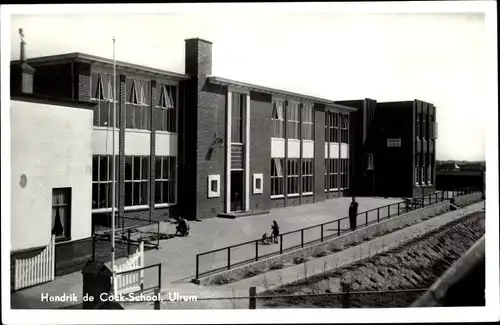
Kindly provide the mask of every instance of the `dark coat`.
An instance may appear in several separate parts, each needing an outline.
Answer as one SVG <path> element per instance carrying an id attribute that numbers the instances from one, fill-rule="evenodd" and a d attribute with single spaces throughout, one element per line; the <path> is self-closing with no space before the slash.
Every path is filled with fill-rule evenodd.
<path id="1" fill-rule="evenodd" d="M 353 217 L 356 216 L 357 216 L 358 212 L 358 202 L 351 202 L 350 206 L 349 207 L 349 216 Z"/>

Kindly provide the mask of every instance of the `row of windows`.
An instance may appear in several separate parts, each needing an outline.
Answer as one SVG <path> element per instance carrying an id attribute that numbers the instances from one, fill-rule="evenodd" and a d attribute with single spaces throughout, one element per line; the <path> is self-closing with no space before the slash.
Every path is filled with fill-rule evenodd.
<path id="1" fill-rule="evenodd" d="M 415 183 L 418 185 L 432 185 L 434 176 L 434 166 L 431 165 L 426 167 L 420 166 L 416 166 L 415 169 Z"/>
<path id="2" fill-rule="evenodd" d="M 150 192 L 149 188 L 150 156 L 125 156 L 125 207 L 149 205 Z M 92 209 L 102 209 L 111 208 L 112 204 L 112 156 L 106 155 L 93 155 L 92 198 Z M 167 203 L 170 204 L 176 203 L 176 174 L 177 170 L 176 157 L 156 157 L 155 164 L 155 204 Z M 116 175 L 115 180 L 118 180 L 118 158 L 116 155 L 115 166 Z M 116 193 L 115 202 L 118 202 L 118 194 Z"/>
<path id="3" fill-rule="evenodd" d="M 336 112 L 326 112 L 325 117 L 325 142 L 332 142 L 349 143 L 349 115 Z"/>
<path id="4" fill-rule="evenodd" d="M 325 189 L 328 190 L 345 189 L 349 188 L 349 158 L 342 158 L 340 159 L 325 159 Z"/>
<path id="5" fill-rule="evenodd" d="M 300 167 L 299 159 L 288 159 L 286 171 L 284 167 L 285 161 L 283 158 L 275 158 L 271 160 L 271 196 L 284 195 L 285 191 L 285 178 L 286 180 L 286 192 L 288 195 L 309 194 L 313 192 L 313 178 L 314 172 L 313 159 L 302 159 L 302 164 Z M 300 168 L 302 168 L 302 176 L 300 176 Z"/>
<path id="6" fill-rule="evenodd" d="M 285 130 L 285 123 L 284 108 L 286 107 L 286 127 L 287 137 L 290 139 L 300 139 L 300 135 L 302 140 L 313 140 L 314 129 L 313 124 L 313 109 L 312 105 L 304 104 L 300 108 L 300 104 L 296 102 L 288 102 L 285 106 L 285 101 L 279 100 L 273 100 L 272 123 L 273 123 L 272 138 L 284 138 Z M 300 128 L 300 124 L 303 126 Z M 300 134 L 300 129 L 302 134 Z"/>
<path id="7" fill-rule="evenodd" d="M 140 129 L 150 129 L 151 109 L 149 105 L 151 101 L 151 81 L 134 78 L 127 78 L 125 92 L 126 97 L 125 110 L 125 128 Z M 113 86 L 113 76 L 108 73 L 92 73 L 91 78 L 91 99 L 98 102 L 94 116 L 94 126 L 113 127 L 113 119 L 112 115 L 114 94 L 112 90 Z M 155 90 L 156 100 L 153 107 L 157 108 L 155 111 L 154 128 L 158 130 L 173 132 L 177 132 L 177 116 L 176 112 L 177 102 L 177 87 L 165 84 L 158 84 Z"/>

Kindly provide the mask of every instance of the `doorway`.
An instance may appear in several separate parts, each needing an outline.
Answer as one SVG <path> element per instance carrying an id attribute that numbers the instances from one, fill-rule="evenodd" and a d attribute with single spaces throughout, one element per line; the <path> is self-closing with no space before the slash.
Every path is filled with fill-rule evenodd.
<path id="1" fill-rule="evenodd" d="M 231 203 L 231 212 L 236 212 L 243 211 L 244 193 L 244 187 L 243 170 L 232 170 L 231 173 L 231 188 L 230 186 L 231 191 L 230 195 Z"/>

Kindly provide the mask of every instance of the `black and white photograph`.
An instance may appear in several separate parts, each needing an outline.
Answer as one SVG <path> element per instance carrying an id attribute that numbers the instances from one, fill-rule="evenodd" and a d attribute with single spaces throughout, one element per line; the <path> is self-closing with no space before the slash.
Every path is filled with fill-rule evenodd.
<path id="1" fill-rule="evenodd" d="M 438 1 L 434 2 L 274 3 L 197 3 L 57 5 L 1 5 L 2 54 L 1 107 L 2 180 L 2 295 L 3 323 L 206 323 L 218 318 L 221 323 L 258 322 L 322 322 L 499 321 L 498 123 L 497 34 L 496 1 Z"/>

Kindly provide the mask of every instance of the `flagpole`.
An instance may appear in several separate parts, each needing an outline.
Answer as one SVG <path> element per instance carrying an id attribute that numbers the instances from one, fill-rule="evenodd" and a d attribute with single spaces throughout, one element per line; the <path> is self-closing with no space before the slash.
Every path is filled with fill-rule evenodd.
<path id="1" fill-rule="evenodd" d="M 116 94 L 116 70 L 115 47 L 115 37 L 113 37 L 113 116 L 112 139 L 112 164 L 113 168 L 112 179 L 112 210 L 111 223 L 112 233 L 111 237 L 112 245 L 111 252 L 112 250 L 112 259 L 111 266 L 113 274 L 113 293 L 115 293 L 114 290 L 115 281 L 114 277 L 115 267 L 115 222 L 116 188 L 116 169 L 115 146 L 115 140 L 116 118 L 116 103 L 117 99 Z"/>

